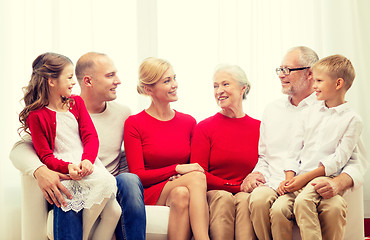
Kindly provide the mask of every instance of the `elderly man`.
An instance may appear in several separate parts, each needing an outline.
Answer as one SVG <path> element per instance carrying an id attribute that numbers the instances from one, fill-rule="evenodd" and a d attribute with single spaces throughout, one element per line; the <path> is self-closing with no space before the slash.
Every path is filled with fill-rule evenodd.
<path id="1" fill-rule="evenodd" d="M 278 235 L 285 239 L 292 239 L 293 209 L 281 212 L 279 216 L 274 218 L 273 212 L 269 209 L 278 196 L 276 189 L 285 178 L 284 172 L 284 165 L 292 138 L 292 130 L 300 111 L 317 102 L 316 97 L 313 93 L 313 77 L 310 68 L 318 59 L 317 55 L 312 49 L 305 47 L 294 47 L 287 52 L 280 67 L 276 69 L 282 84 L 282 92 L 289 96 L 272 103 L 265 110 L 261 125 L 258 162 L 252 173 L 247 176 L 240 188 L 244 191 L 251 192 L 249 209 L 252 223 L 256 234 L 259 239 L 278 239 Z M 331 179 L 321 180 L 314 188 L 323 198 L 318 207 L 319 217 L 321 225 L 323 239 L 342 239 L 346 222 L 346 203 L 342 201 L 334 205 L 334 196 L 350 188 L 357 188 L 362 185 L 364 172 L 366 168 L 366 161 L 362 154 L 363 149 L 357 147 L 350 160 L 344 168 L 341 174 Z"/>
<path id="2" fill-rule="evenodd" d="M 114 102 L 116 98 L 116 89 L 121 82 L 117 75 L 117 70 L 112 61 L 107 55 L 99 53 L 91 52 L 82 56 L 77 62 L 75 72 L 81 88 L 81 92 L 80 96 L 84 99 L 86 107 L 93 121 L 98 133 L 100 143 L 98 156 L 108 171 L 116 177 L 118 190 L 117 199 L 122 209 L 122 216 L 116 230 L 116 239 L 123 239 L 125 234 L 127 240 L 132 239 L 145 239 L 146 222 L 145 209 L 142 184 L 136 175 L 129 173 L 122 173 L 123 165 L 121 160 L 125 160 L 125 156 L 121 149 L 123 140 L 123 129 L 124 123 L 130 114 L 130 110 L 126 107 Z M 10 157 L 14 165 L 23 173 L 33 175 L 37 181 L 39 186 L 49 204 L 56 204 L 58 207 L 65 202 L 62 192 L 68 197 L 72 196 L 65 187 L 61 184 L 60 179 L 68 179 L 68 176 L 49 170 L 44 164 L 40 162 L 32 146 L 32 141 L 22 141 L 15 144 L 10 154 Z M 82 236 L 82 214 L 78 214 L 73 211 L 64 212 L 59 208 L 58 214 L 54 213 L 54 217 L 57 218 L 58 222 L 63 222 L 63 231 L 57 235 L 64 239 L 74 239 L 75 236 Z M 29 235 L 27 239 L 33 239 Z"/>

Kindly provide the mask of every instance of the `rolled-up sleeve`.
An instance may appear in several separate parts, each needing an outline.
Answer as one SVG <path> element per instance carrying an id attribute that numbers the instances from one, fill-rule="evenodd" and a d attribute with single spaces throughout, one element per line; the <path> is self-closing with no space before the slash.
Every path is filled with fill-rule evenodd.
<path id="1" fill-rule="evenodd" d="M 356 147 L 358 152 L 359 151 L 358 147 L 357 147 L 360 141 L 363 127 L 362 121 L 358 118 L 354 117 L 350 121 L 346 130 L 340 140 L 335 150 L 335 152 L 322 160 L 321 159 L 321 163 L 325 168 L 325 172 L 326 176 L 337 175 L 343 167 L 344 168 L 350 161 L 352 155 L 361 162 L 361 158 L 356 151 L 354 154 Z M 356 166 L 357 164 L 350 163 L 350 165 Z"/>
<path id="2" fill-rule="evenodd" d="M 364 181 L 364 176 L 368 166 L 367 153 L 365 147 L 361 138 L 360 138 L 358 143 L 353 152 L 350 159 L 343 169 L 342 172 L 347 174 L 351 177 L 353 181 L 353 185 L 352 190 L 353 190 L 357 189 L 363 185 Z"/>

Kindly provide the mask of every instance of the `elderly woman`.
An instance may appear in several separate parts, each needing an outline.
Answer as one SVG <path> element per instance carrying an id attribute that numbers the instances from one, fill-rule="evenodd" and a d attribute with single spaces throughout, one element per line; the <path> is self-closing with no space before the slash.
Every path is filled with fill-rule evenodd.
<path id="1" fill-rule="evenodd" d="M 196 122 L 194 118 L 187 114 L 181 113 L 172 109 L 170 103 L 178 100 L 177 91 L 178 86 L 173 68 L 167 61 L 156 58 L 146 58 L 140 66 L 138 92 L 151 97 L 151 103 L 149 107 L 138 114 L 130 116 L 125 122 L 124 131 L 124 142 L 129 170 L 139 176 L 144 188 L 144 202 L 148 205 L 165 205 L 170 207 L 168 230 L 168 239 L 190 239 L 192 232 L 196 240 L 209 240 L 208 231 L 209 215 L 206 197 L 206 178 L 203 169 L 196 163 L 190 164 L 190 151 L 191 139 Z"/>
<path id="2" fill-rule="evenodd" d="M 256 239 L 249 217 L 248 206 L 248 198 L 249 194 L 241 191 L 241 184 L 246 176 L 252 171 L 258 159 L 258 146 L 260 121 L 252 118 L 244 113 L 242 103 L 250 89 L 250 85 L 244 72 L 240 67 L 233 65 L 221 65 L 216 69 L 213 80 L 214 94 L 217 104 L 221 107 L 221 111 L 210 117 L 200 122 L 196 127 L 192 141 L 191 158 L 191 163 L 199 163 L 206 173 L 208 191 L 207 198 L 210 210 L 210 237 L 215 240 L 220 239 L 243 239 Z"/>

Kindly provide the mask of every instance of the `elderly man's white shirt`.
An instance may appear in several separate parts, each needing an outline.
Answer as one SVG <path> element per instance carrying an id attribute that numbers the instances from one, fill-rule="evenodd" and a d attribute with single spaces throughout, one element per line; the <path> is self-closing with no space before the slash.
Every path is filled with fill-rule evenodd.
<path id="1" fill-rule="evenodd" d="M 253 171 L 261 172 L 264 176 L 266 181 L 266 185 L 275 189 L 279 186 L 280 182 L 285 179 L 284 169 L 285 165 L 284 164 L 287 158 L 289 147 L 292 141 L 293 136 L 294 125 L 297 121 L 300 111 L 306 108 L 317 102 L 315 95 L 312 94 L 303 100 L 297 106 L 291 105 L 291 97 L 284 97 L 268 105 L 265 110 L 263 116 L 260 129 L 259 152 L 259 159 Z"/>
<path id="2" fill-rule="evenodd" d="M 303 110 L 295 127 L 294 134 L 287 163 L 285 170 L 293 170 L 298 175 L 311 171 L 322 165 L 325 167 L 325 176 L 336 176 L 340 174 L 342 170 L 348 163 L 354 150 L 363 151 L 358 145 L 362 145 L 361 135 L 363 127 L 362 121 L 358 114 L 351 109 L 347 102 L 336 107 L 330 108 L 326 107 L 324 101 L 319 102 Z"/>

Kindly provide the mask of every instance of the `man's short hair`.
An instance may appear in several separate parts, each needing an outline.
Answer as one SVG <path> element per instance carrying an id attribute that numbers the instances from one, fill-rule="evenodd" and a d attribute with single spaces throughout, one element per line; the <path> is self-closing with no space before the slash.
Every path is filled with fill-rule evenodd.
<path id="1" fill-rule="evenodd" d="M 288 51 L 288 52 L 299 51 L 299 64 L 304 67 L 310 67 L 314 65 L 319 59 L 319 58 L 316 52 L 310 48 L 305 46 L 295 46 L 297 47 L 290 48 Z"/>
<path id="2" fill-rule="evenodd" d="M 341 77 L 344 81 L 344 85 L 346 89 L 350 88 L 354 80 L 355 76 L 355 70 L 350 60 L 345 57 L 342 55 L 336 54 L 338 55 L 332 55 L 324 58 L 320 60 L 317 63 L 316 62 L 312 68 L 313 71 L 319 71 L 324 72 L 330 76 L 337 79 Z"/>
<path id="3" fill-rule="evenodd" d="M 76 64 L 75 70 L 75 74 L 78 81 L 80 81 L 82 80 L 84 76 L 88 74 L 88 71 L 91 71 L 95 63 L 96 58 L 99 56 L 106 56 L 106 54 L 94 52 L 89 52 L 80 57 Z"/>

